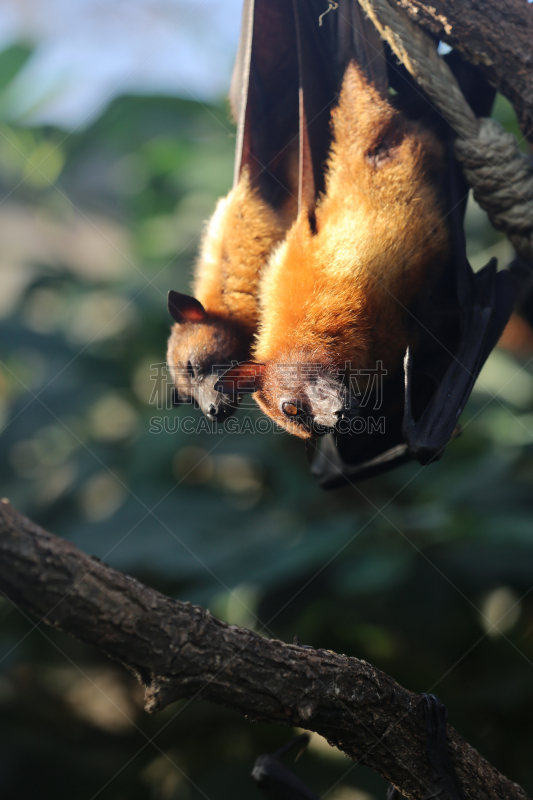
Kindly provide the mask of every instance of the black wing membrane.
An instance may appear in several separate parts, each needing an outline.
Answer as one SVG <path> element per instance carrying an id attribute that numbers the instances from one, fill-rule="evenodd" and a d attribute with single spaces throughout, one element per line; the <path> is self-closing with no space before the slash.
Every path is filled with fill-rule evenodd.
<path id="1" fill-rule="evenodd" d="M 230 101 L 237 124 L 237 135 L 234 182 L 238 182 L 244 168 L 248 168 L 253 185 L 259 188 L 265 200 L 276 207 L 295 189 L 288 173 L 290 156 L 298 147 L 299 124 L 298 87 L 298 67 L 294 11 L 290 0 L 245 0 L 243 8 L 241 34 L 230 94 Z"/>
<path id="2" fill-rule="evenodd" d="M 289 742 L 273 754 L 259 756 L 256 761 L 252 773 L 252 777 L 258 787 L 269 800 L 318 800 L 317 796 L 308 789 L 283 763 L 281 759 L 289 750 L 299 745 L 301 749 L 305 748 L 309 741 L 309 736 L 303 734 Z"/>
<path id="3" fill-rule="evenodd" d="M 292 0 L 296 18 L 300 99 L 300 196 L 311 212 L 316 198 L 324 189 L 324 166 L 330 151 L 331 139 L 331 110 L 337 103 L 345 69 L 349 60 L 355 57 L 381 91 L 386 91 L 387 82 L 384 46 L 374 25 L 365 18 L 358 2 L 351 0 L 339 0 L 338 7 L 324 14 L 325 8 L 324 0 Z"/>
<path id="4" fill-rule="evenodd" d="M 404 384 L 389 385 L 379 412 L 384 420 L 384 428 L 374 432 L 367 424 L 361 426 L 361 433 L 330 433 L 318 441 L 311 470 L 323 487 L 329 489 L 368 479 L 415 459 L 423 465 L 438 459 L 457 430 L 457 423 L 481 369 L 500 336 L 512 310 L 518 286 L 509 271 L 497 272 L 494 260 L 478 273 L 473 272 L 467 258 L 463 226 L 468 194 L 468 185 L 453 154 L 454 133 L 425 96 L 405 69 L 386 47 L 388 84 L 398 93 L 397 102 L 406 115 L 430 125 L 447 144 L 448 164 L 443 180 L 443 191 L 451 221 L 453 244 L 453 256 L 440 284 L 419 308 L 413 308 L 413 333 L 420 343 L 414 360 L 407 351 L 404 364 Z M 476 68 L 464 62 L 455 51 L 446 59 L 477 116 L 489 116 L 495 94 Z M 364 20 L 363 40 L 377 51 L 368 32 L 369 20 Z M 379 70 L 377 80 L 382 81 L 381 58 L 375 58 Z M 358 24 L 356 16 L 351 22 Z"/>
<path id="5" fill-rule="evenodd" d="M 509 271 L 496 272 L 497 261 L 493 258 L 478 274 L 473 272 L 467 259 L 462 219 L 455 219 L 462 198 L 458 197 L 452 216 L 457 290 L 460 312 L 460 337 L 458 346 L 431 400 L 417 421 L 413 418 L 411 394 L 414 369 L 408 348 L 404 361 L 405 383 L 405 400 L 402 432 L 410 453 L 419 463 L 426 464 L 439 458 L 452 437 L 461 414 L 483 365 L 500 337 L 512 311 L 518 288 L 513 276 Z"/>
<path id="6" fill-rule="evenodd" d="M 300 145 L 298 206 L 306 208 L 310 216 L 314 216 L 314 208 L 317 197 L 324 188 L 324 164 L 328 155 L 331 141 L 330 118 L 331 107 L 335 104 L 339 93 L 341 76 L 337 59 L 332 57 L 336 39 L 337 17 L 330 13 L 323 16 L 324 4 L 319 0 L 292 0 L 296 29 L 299 93 L 299 139 Z"/>
<path id="7" fill-rule="evenodd" d="M 448 142 L 448 212 L 450 216 L 453 241 L 453 260 L 450 272 L 454 274 L 453 301 L 457 306 L 459 335 L 456 346 L 449 350 L 447 359 L 437 361 L 437 373 L 433 375 L 437 388 L 415 423 L 412 408 L 413 378 L 415 372 L 429 374 L 435 353 L 424 354 L 424 347 L 417 357 L 417 365 L 413 363 L 408 350 L 404 360 L 405 394 L 402 433 L 410 454 L 421 464 L 426 464 L 441 457 L 445 448 L 457 429 L 457 424 L 483 365 L 500 337 L 512 311 L 516 299 L 518 284 L 510 270 L 498 272 L 496 260 L 492 259 L 481 271 L 474 273 L 467 259 L 464 232 L 464 219 L 468 194 L 468 185 L 453 155 L 452 144 L 455 133 L 444 124 L 441 132 Z M 479 116 L 489 116 L 495 93 L 476 68 L 464 62 L 456 52 L 452 52 L 447 60 L 475 114 Z"/>

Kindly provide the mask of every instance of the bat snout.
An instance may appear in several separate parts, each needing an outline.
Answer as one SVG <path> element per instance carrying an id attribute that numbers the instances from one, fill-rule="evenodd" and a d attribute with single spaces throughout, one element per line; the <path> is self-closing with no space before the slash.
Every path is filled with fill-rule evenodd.
<path id="1" fill-rule="evenodd" d="M 234 414 L 237 408 L 237 404 L 234 402 L 227 402 L 223 400 L 209 403 L 206 407 L 202 409 L 206 417 L 211 421 L 221 423 Z"/>
<path id="2" fill-rule="evenodd" d="M 203 380 L 195 388 L 195 394 L 199 407 L 210 422 L 221 423 L 234 414 L 239 404 L 239 398 L 234 398 L 228 394 L 218 391 L 216 387 L 217 375 L 204 375 Z"/>
<path id="3" fill-rule="evenodd" d="M 359 403 L 355 397 L 351 397 L 344 386 L 337 383 L 332 384 L 324 382 L 319 383 L 309 394 L 313 409 L 313 427 L 318 436 L 334 431 L 341 420 L 351 419 L 359 414 Z"/>

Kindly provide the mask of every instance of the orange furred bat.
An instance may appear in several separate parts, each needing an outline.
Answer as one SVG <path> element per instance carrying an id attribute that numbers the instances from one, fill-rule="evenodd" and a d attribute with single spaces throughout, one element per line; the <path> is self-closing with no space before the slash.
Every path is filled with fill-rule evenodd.
<path id="1" fill-rule="evenodd" d="M 345 70 L 339 102 L 332 114 L 333 141 L 326 168 L 325 191 L 311 215 L 303 209 L 283 243 L 275 251 L 261 280 L 261 323 L 254 350 L 256 366 L 244 365 L 227 372 L 224 379 L 229 390 L 231 380 L 240 381 L 240 390 L 254 389 L 256 402 L 273 420 L 301 438 L 309 438 L 317 429 L 332 430 L 341 419 L 358 413 L 358 400 L 350 390 L 350 373 L 357 372 L 359 390 L 364 389 L 365 374 L 380 362 L 390 379 L 401 373 L 406 346 L 414 341 L 408 310 L 415 305 L 421 289 L 430 291 L 449 259 L 452 239 L 441 198 L 440 182 L 445 163 L 443 146 L 435 134 L 396 110 L 386 93 L 377 88 L 354 59 Z"/>
<path id="2" fill-rule="evenodd" d="M 236 187 L 219 202 L 205 232 L 196 268 L 192 297 L 171 291 L 169 295 L 169 310 L 175 321 L 168 344 L 167 360 L 179 398 L 194 398 L 205 414 L 213 419 L 222 420 L 235 410 L 233 402 L 213 389 L 217 375 L 213 368 L 227 366 L 232 360 L 246 359 L 258 322 L 257 290 L 261 272 L 274 246 L 282 239 L 294 214 L 289 200 L 288 208 L 278 211 L 269 206 L 251 184 L 249 172 L 245 169 Z"/>
<path id="3" fill-rule="evenodd" d="M 299 37 L 299 57 L 302 93 L 300 187 L 303 209 L 283 242 L 274 250 L 260 282 L 261 320 L 252 359 L 225 372 L 215 387 L 229 394 L 251 393 L 265 413 L 291 433 L 315 443 L 312 471 L 326 489 L 367 478 L 415 457 L 422 465 L 438 458 L 458 429 L 458 420 L 482 366 L 500 336 L 510 314 L 517 290 L 516 269 L 497 271 L 495 259 L 475 274 L 467 260 L 463 224 L 468 188 L 453 153 L 454 133 L 384 45 L 370 22 L 362 17 L 357 0 L 344 0 L 323 19 L 336 20 L 327 32 L 311 24 L 321 5 L 313 0 L 294 0 Z M 477 116 L 489 115 L 494 93 L 478 71 L 454 52 L 445 58 Z M 313 122 L 329 102 L 333 108 L 329 138 Z M 380 408 L 379 426 L 371 413 Z"/>
<path id="4" fill-rule="evenodd" d="M 281 0 L 245 0 L 242 31 L 231 95 L 234 114 L 238 121 L 238 130 L 234 187 L 226 197 L 220 200 L 206 228 L 195 268 L 192 297 L 171 290 L 168 300 L 169 311 L 175 321 L 168 344 L 167 362 L 174 381 L 177 401 L 196 403 L 211 420 L 221 421 L 235 411 L 238 398 L 214 390 L 217 372 L 235 362 L 249 357 L 252 338 L 257 328 L 259 315 L 257 298 L 259 279 L 272 249 L 280 242 L 298 214 L 299 144 L 298 72 L 294 12 L 291 4 Z"/>

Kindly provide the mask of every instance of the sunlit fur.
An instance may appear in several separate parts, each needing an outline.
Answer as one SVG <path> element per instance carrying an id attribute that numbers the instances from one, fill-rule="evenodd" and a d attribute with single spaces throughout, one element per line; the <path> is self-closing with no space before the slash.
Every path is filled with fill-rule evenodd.
<path id="1" fill-rule="evenodd" d="M 450 254 L 450 235 L 439 196 L 438 182 L 444 168 L 444 148 L 433 133 L 406 119 L 365 78 L 354 62 L 347 69 L 338 106 L 333 113 L 334 142 L 328 163 L 325 193 L 316 210 L 316 233 L 312 230 L 306 213 L 301 213 L 283 243 L 275 250 L 261 284 L 261 323 L 254 351 L 255 362 L 266 364 L 261 387 L 254 396 L 262 409 L 274 420 L 304 439 L 310 435 L 307 429 L 288 420 L 280 408 L 281 395 L 287 400 L 301 392 L 302 386 L 287 387 L 285 372 L 276 365 L 291 363 L 319 363 L 327 373 L 351 362 L 352 369 L 373 367 L 380 359 L 390 375 L 400 370 L 408 341 L 408 311 L 420 292 L 429 291 Z"/>
<path id="2" fill-rule="evenodd" d="M 283 237 L 290 223 L 296 217 L 296 198 L 290 198 L 286 206 L 277 212 L 262 199 L 258 191 L 251 187 L 246 169 L 237 185 L 226 198 L 219 201 L 205 232 L 195 272 L 193 292 L 209 314 L 238 321 L 250 336 L 255 332 L 259 316 L 257 298 L 258 285 L 261 272 L 273 248 Z"/>
<path id="3" fill-rule="evenodd" d="M 209 378 L 213 366 L 248 357 L 252 339 L 257 327 L 259 314 L 257 296 L 260 274 L 274 246 L 282 239 L 297 213 L 297 198 L 288 194 L 285 202 L 277 211 L 263 200 L 258 190 L 252 187 L 245 167 L 239 182 L 227 196 L 219 201 L 204 234 L 195 270 L 193 293 L 206 310 L 206 319 L 202 322 L 184 321 L 173 326 L 168 344 L 167 358 L 179 396 L 183 399 L 194 398 L 205 411 L 204 404 L 213 402 L 217 394 L 213 389 L 214 379 Z M 206 382 L 200 391 L 187 373 L 188 361 L 200 365 Z M 298 185 L 295 176 L 291 185 Z M 293 170 L 297 171 L 296 159 Z"/>

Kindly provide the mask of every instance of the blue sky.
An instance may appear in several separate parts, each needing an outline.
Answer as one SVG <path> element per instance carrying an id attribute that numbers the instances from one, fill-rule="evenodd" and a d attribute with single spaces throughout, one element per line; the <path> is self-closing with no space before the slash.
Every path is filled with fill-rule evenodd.
<path id="1" fill-rule="evenodd" d="M 239 31 L 242 0 L 46 0 L 2 0 L 0 7 L 0 49 L 16 41 L 27 41 L 35 46 L 35 53 L 2 99 L 3 114 L 19 122 L 56 124 L 68 129 L 87 124 L 99 114 L 112 97 L 124 93 L 163 93 L 203 100 L 215 100 L 227 94 Z"/>

